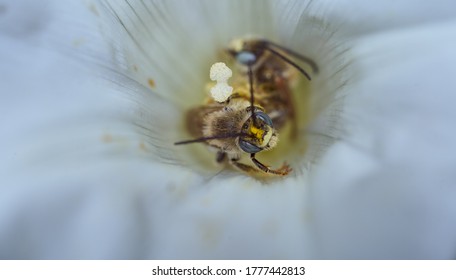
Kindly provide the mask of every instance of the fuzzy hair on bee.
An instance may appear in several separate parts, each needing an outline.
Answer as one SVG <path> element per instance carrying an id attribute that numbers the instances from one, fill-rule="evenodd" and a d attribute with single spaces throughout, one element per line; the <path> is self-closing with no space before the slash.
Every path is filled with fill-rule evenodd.
<path id="1" fill-rule="evenodd" d="M 269 150 L 275 147 L 279 140 L 278 131 L 288 122 L 292 123 L 293 130 L 296 130 L 295 108 L 292 99 L 292 89 L 299 72 L 310 81 L 312 77 L 292 59 L 300 60 L 309 66 L 314 74 L 318 72 L 318 66 L 314 61 L 296 52 L 266 40 L 258 39 L 237 39 L 232 41 L 226 51 L 234 61 L 240 72 L 238 76 L 234 78 L 233 87 L 228 86 L 227 81 L 231 76 L 231 70 L 224 68 L 225 64 L 216 62 L 211 69 L 211 79 L 218 81 L 211 91 L 213 97 L 204 104 L 188 111 L 186 115 L 186 125 L 189 132 L 195 139 L 177 142 L 174 144 L 179 145 L 195 143 L 204 143 L 217 151 L 216 161 L 220 163 L 227 161 L 236 168 L 250 175 L 267 174 L 282 176 L 289 174 L 292 170 L 290 166 L 285 163 L 280 167 L 275 169 L 260 162 L 255 155 L 260 152 Z M 253 165 L 242 163 L 241 158 L 245 155 L 250 155 L 250 159 Z"/>

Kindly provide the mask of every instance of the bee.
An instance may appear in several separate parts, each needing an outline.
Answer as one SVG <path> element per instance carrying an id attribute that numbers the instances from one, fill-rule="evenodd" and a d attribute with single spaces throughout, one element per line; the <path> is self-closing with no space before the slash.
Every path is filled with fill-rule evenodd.
<path id="1" fill-rule="evenodd" d="M 258 152 L 270 150 L 275 147 L 278 141 L 278 132 L 288 121 L 292 121 L 296 128 L 295 109 L 292 100 L 292 86 L 298 75 L 300 73 L 310 81 L 312 77 L 291 58 L 297 59 L 309 65 L 313 73 L 318 73 L 318 66 L 314 61 L 294 51 L 267 40 L 259 39 L 239 39 L 233 40 L 225 51 L 234 61 L 240 72 L 233 83 L 234 93 L 221 103 L 210 98 L 205 104 L 189 110 L 186 116 L 186 125 L 189 132 L 195 139 L 177 142 L 174 145 L 179 145 L 195 143 L 204 143 L 216 150 L 216 161 L 221 163 L 227 160 L 236 168 L 248 174 L 266 173 L 281 176 L 289 174 L 293 169 L 286 163 L 275 169 L 261 162 L 255 157 Z M 240 162 L 241 156 L 248 154 L 254 166 Z"/>

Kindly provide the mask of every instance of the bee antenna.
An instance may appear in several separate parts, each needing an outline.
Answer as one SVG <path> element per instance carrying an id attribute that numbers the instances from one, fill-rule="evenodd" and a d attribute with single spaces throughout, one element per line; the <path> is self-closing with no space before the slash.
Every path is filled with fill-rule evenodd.
<path id="1" fill-rule="evenodd" d="M 305 70 L 295 63 L 288 58 L 284 56 L 278 52 L 273 49 L 269 47 L 266 47 L 266 49 L 273 53 L 273 54 L 277 56 L 294 67 L 299 71 L 309 80 L 311 80 L 311 78 L 310 76 Z"/>
<path id="2" fill-rule="evenodd" d="M 272 46 L 284 51 L 285 52 L 294 57 L 306 63 L 310 66 L 311 66 L 312 70 L 314 73 L 318 73 L 319 71 L 318 65 L 311 59 L 303 55 L 292 50 L 270 41 L 265 40 L 264 39 L 263 44 L 270 46 L 268 47 Z"/>
<path id="3" fill-rule="evenodd" d="M 250 105 L 252 116 L 253 121 L 255 122 L 254 113 L 254 97 L 253 80 L 253 75 L 252 66 L 250 65 L 248 65 L 248 75 L 250 90 L 250 101 L 251 105 Z"/>
<path id="4" fill-rule="evenodd" d="M 175 141 L 174 145 L 182 145 L 187 144 L 198 143 L 203 142 L 208 140 L 219 139 L 233 138 L 237 137 L 242 136 L 245 134 L 243 133 L 234 133 L 232 134 L 220 135 L 205 137 L 198 138 L 196 139 L 182 141 L 176 142 Z"/>
<path id="5" fill-rule="evenodd" d="M 276 48 L 283 51 L 292 56 L 308 64 L 312 69 L 313 73 L 318 73 L 319 71 L 318 65 L 311 59 L 296 52 L 292 50 L 277 44 L 269 41 L 263 40 L 262 43 L 264 48 L 268 50 L 280 58 L 294 67 L 310 80 L 311 80 L 311 78 L 309 74 L 301 67 L 292 61 L 288 58 L 276 51 L 274 48 Z"/>

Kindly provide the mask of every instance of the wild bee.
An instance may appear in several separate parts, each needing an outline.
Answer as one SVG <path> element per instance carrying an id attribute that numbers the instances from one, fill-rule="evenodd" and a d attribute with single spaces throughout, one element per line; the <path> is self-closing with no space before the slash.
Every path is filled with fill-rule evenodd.
<path id="1" fill-rule="evenodd" d="M 274 169 L 260 162 L 255 156 L 258 152 L 270 150 L 275 147 L 278 141 L 278 131 L 289 121 L 295 123 L 295 109 L 292 99 L 292 85 L 299 72 L 311 81 L 311 76 L 301 67 L 291 59 L 295 58 L 309 65 L 313 73 L 318 73 L 318 66 L 314 61 L 296 52 L 269 41 L 260 39 L 233 40 L 225 51 L 232 58 L 239 69 L 239 75 L 235 77 L 233 85 L 234 91 L 224 102 L 218 102 L 210 98 L 204 105 L 189 110 L 186 116 L 186 123 L 188 131 L 196 139 L 177 142 L 174 144 L 178 145 L 203 142 L 217 150 L 216 161 L 222 163 L 227 159 L 235 167 L 249 174 L 261 172 L 282 176 L 289 174 L 292 170 L 289 165 L 285 163 L 278 169 Z M 243 154 L 249 154 L 254 166 L 239 162 Z"/>

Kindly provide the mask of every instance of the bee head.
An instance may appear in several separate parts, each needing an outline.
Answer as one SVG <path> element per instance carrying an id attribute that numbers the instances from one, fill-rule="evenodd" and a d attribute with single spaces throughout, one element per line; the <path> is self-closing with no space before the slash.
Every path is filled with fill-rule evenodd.
<path id="1" fill-rule="evenodd" d="M 250 117 L 247 120 L 243 125 L 241 131 L 241 136 L 239 137 L 238 144 L 240 149 L 247 153 L 257 153 L 263 150 L 267 150 L 273 148 L 277 143 L 278 137 L 273 125 L 271 118 L 265 113 L 261 111 L 257 111 Z"/>
<path id="2" fill-rule="evenodd" d="M 290 58 L 292 57 L 301 61 L 310 66 L 314 73 L 318 73 L 319 69 L 317 64 L 311 59 L 285 47 L 267 40 L 257 39 L 236 39 L 231 42 L 226 50 L 240 65 L 246 66 L 251 68 L 258 64 L 266 51 L 292 66 L 300 72 L 310 81 L 311 77 L 304 69 Z"/>
<path id="3" fill-rule="evenodd" d="M 252 66 L 257 63 L 257 62 L 262 56 L 264 51 L 264 47 L 262 46 L 262 42 L 254 40 L 246 40 L 238 39 L 232 41 L 228 47 L 227 52 L 240 64 L 246 66 Z"/>

